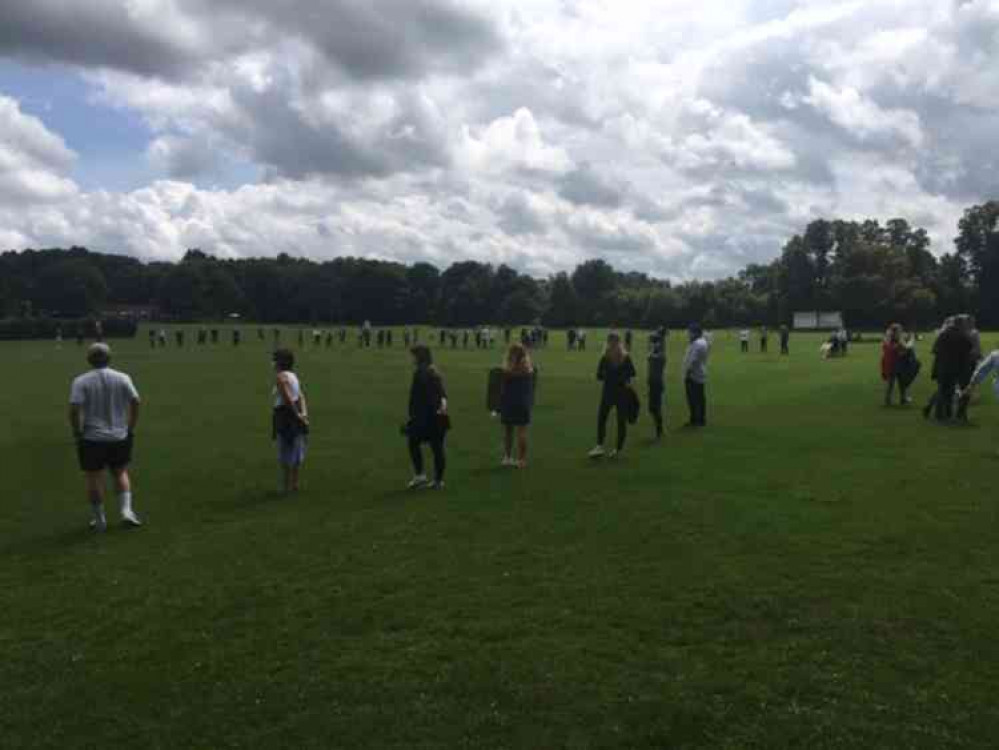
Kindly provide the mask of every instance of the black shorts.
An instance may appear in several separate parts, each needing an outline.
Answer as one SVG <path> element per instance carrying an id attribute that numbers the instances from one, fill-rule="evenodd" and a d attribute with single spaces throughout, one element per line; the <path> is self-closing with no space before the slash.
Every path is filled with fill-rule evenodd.
<path id="1" fill-rule="evenodd" d="M 78 455 L 80 467 L 84 472 L 97 472 L 105 469 L 118 470 L 126 468 L 131 460 L 133 441 L 131 437 L 123 441 L 112 442 L 82 441 L 78 442 Z"/>

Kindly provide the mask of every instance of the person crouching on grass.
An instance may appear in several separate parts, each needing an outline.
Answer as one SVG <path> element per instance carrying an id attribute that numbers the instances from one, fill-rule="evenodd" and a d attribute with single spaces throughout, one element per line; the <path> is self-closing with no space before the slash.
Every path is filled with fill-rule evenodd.
<path id="1" fill-rule="evenodd" d="M 300 472 L 306 456 L 309 425 L 307 402 L 299 379 L 293 370 L 295 362 L 294 354 L 289 349 L 278 349 L 273 354 L 273 362 L 276 375 L 273 393 L 273 436 L 277 444 L 278 459 L 282 470 L 282 488 L 285 493 L 299 492 Z"/>
<path id="2" fill-rule="evenodd" d="M 502 466 L 526 467 L 528 447 L 527 431 L 530 424 L 533 401 L 533 390 L 534 368 L 528 350 L 521 344 L 514 344 L 509 347 L 503 374 L 500 402 L 500 413 L 504 431 L 504 455 Z M 514 432 L 517 437 L 517 459 L 513 457 Z"/>
<path id="3" fill-rule="evenodd" d="M 626 406 L 627 388 L 636 376 L 636 369 L 618 333 L 609 333 L 605 351 L 598 365 L 597 379 L 602 382 L 601 402 L 598 411 L 598 427 L 597 444 L 589 453 L 589 458 L 602 458 L 605 454 L 606 429 L 610 411 L 614 408 L 617 418 L 617 438 L 616 449 L 610 452 L 610 457 L 616 457 L 624 448 L 627 436 L 627 410 Z"/>
<path id="4" fill-rule="evenodd" d="M 121 517 L 126 526 L 141 527 L 141 522 L 132 509 L 131 483 L 128 469 L 131 459 L 134 433 L 139 413 L 139 395 L 130 377 L 126 374 L 110 368 L 111 350 L 106 344 L 96 343 L 88 349 L 87 360 L 93 369 L 73 380 L 70 397 L 69 422 L 76 442 L 80 467 L 85 472 L 87 493 L 93 517 L 89 525 L 93 531 L 104 532 L 107 527 L 104 505 L 105 482 L 104 471 L 109 470 L 119 497 Z"/>
<path id="5" fill-rule="evenodd" d="M 427 488 L 439 490 L 444 489 L 444 475 L 446 467 L 445 438 L 450 425 L 447 409 L 447 396 L 442 376 L 434 366 L 431 350 L 426 345 L 416 345 L 410 349 L 415 369 L 411 384 L 408 409 L 409 419 L 404 428 L 414 472 L 414 477 L 408 485 L 409 489 Z M 434 457 L 434 480 L 430 483 L 424 471 L 422 443 L 429 443 Z"/>

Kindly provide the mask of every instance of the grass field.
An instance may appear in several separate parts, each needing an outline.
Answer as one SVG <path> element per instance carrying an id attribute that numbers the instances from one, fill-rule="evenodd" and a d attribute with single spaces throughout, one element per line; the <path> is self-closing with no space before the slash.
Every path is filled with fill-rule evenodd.
<path id="1" fill-rule="evenodd" d="M 595 333 L 588 353 L 566 353 L 560 333 L 538 357 L 542 370 L 528 470 L 500 469 L 500 431 L 484 409 L 485 374 L 500 352 L 440 351 L 453 417 L 446 492 L 406 493 L 410 469 L 399 427 L 404 419 L 410 364 L 400 345 L 389 351 L 307 347 L 297 367 L 310 401 L 313 431 L 302 494 L 282 499 L 269 431 L 269 342 L 149 351 L 144 334 L 116 346 L 116 365 L 132 374 L 145 400 L 134 469 L 135 503 L 147 527 L 92 536 L 65 415 L 70 378 L 86 369 L 80 348 L 46 342 L 1 344 L 0 443 L 5 487 L 0 525 L 0 748 L 26 748 L 379 748 L 995 748 L 999 743 L 999 547 L 997 543 L 999 412 L 987 388 L 966 429 L 925 423 L 916 408 L 883 408 L 876 345 L 855 345 L 847 360 L 822 362 L 816 337 L 794 336 L 791 357 L 739 353 L 735 336 L 718 335 L 711 364 L 708 430 L 675 430 L 656 446 L 645 414 L 621 460 L 590 462 L 597 401 Z M 675 334 L 668 372 L 671 429 L 686 419 L 678 377 L 683 341 Z M 928 342 L 921 343 L 924 371 L 913 393 L 920 404 L 930 392 Z M 635 357 L 644 372 L 644 335 Z"/>

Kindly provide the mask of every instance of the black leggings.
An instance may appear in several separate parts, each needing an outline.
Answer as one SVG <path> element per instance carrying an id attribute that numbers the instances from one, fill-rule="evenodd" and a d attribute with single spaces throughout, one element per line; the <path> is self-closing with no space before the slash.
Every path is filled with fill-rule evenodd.
<path id="1" fill-rule="evenodd" d="M 422 451 L 422 442 L 428 442 L 433 452 L 435 472 L 434 481 L 439 482 L 443 481 L 446 465 L 446 454 L 443 435 L 425 441 L 412 437 L 408 440 L 409 449 L 415 475 L 424 475 L 424 463 Z"/>
<path id="2" fill-rule="evenodd" d="M 627 421 L 625 413 L 618 402 L 606 400 L 602 400 L 598 412 L 598 434 L 597 441 L 598 445 L 603 445 L 606 439 L 606 434 L 607 422 L 611 410 L 615 408 L 617 416 L 617 451 L 623 450 L 627 436 Z"/>
<path id="3" fill-rule="evenodd" d="M 649 411 L 653 419 L 657 436 L 661 437 L 664 429 L 663 408 L 664 384 L 650 382 L 649 387 L 648 405 Z"/>

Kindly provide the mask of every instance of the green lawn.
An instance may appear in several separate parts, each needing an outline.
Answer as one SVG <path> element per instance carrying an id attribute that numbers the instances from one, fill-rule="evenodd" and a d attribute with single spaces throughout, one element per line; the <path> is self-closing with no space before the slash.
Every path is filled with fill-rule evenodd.
<path id="1" fill-rule="evenodd" d="M 538 357 L 542 370 L 528 470 L 500 469 L 500 429 L 484 410 L 485 374 L 500 352 L 443 351 L 438 358 L 449 388 L 453 421 L 446 492 L 406 493 L 410 473 L 401 425 L 411 369 L 397 337 L 394 351 L 307 347 L 298 369 L 310 401 L 314 432 L 301 495 L 282 499 L 269 431 L 270 347 L 251 334 L 242 345 L 149 351 L 144 332 L 133 342 L 116 343 L 116 364 L 133 375 L 145 401 L 133 470 L 136 508 L 148 525 L 93 537 L 64 413 L 70 380 L 85 369 L 80 348 L 48 342 L 0 344 L 4 376 L 0 394 L 3 513 L 0 519 L 0 748 L 112 748 L 540 748 L 995 748 L 999 742 L 999 549 L 997 539 L 999 413 L 987 388 L 966 429 L 924 423 L 917 407 L 884 409 L 875 344 L 856 345 L 847 360 L 822 362 L 816 337 L 794 336 L 792 357 L 739 353 L 735 335 L 718 335 L 712 355 L 708 430 L 687 432 L 678 375 L 683 341 L 674 334 L 669 369 L 670 435 L 656 446 L 644 414 L 622 459 L 590 463 L 597 401 L 595 332 L 588 353 L 565 353 L 561 333 Z M 928 342 L 921 343 L 924 372 L 913 393 L 920 404 L 930 392 Z M 635 357 L 644 376 L 644 335 Z"/>

